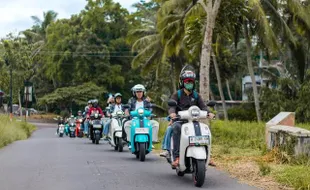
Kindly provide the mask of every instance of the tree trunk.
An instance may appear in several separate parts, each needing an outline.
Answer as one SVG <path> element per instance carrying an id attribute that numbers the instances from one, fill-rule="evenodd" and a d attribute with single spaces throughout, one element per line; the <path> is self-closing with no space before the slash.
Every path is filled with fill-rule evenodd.
<path id="1" fill-rule="evenodd" d="M 21 98 L 19 94 L 18 96 L 19 106 L 20 116 L 22 119 L 22 109 Z"/>
<path id="2" fill-rule="evenodd" d="M 216 56 L 213 53 L 213 62 L 216 73 L 217 80 L 218 84 L 218 88 L 220 95 L 222 103 L 223 110 L 224 114 L 224 119 L 227 120 L 228 120 L 228 117 L 226 105 L 223 91 L 221 80 L 219 68 L 217 62 Z"/>
<path id="3" fill-rule="evenodd" d="M 198 1 L 202 6 L 207 14 L 207 17 L 205 21 L 206 27 L 205 29 L 203 42 L 201 50 L 200 65 L 200 84 L 199 82 L 200 87 L 199 91 L 202 96 L 205 100 L 209 100 L 210 86 L 210 80 L 209 76 L 210 64 L 211 49 L 212 41 L 213 30 L 215 23 L 215 21 L 221 1 L 222 0 L 215 0 L 214 4 L 214 6 L 212 1 L 208 1 L 208 5 L 206 6 L 203 0 Z"/>
<path id="4" fill-rule="evenodd" d="M 259 97 L 256 82 L 254 71 L 252 63 L 251 52 L 251 41 L 248 29 L 247 23 L 245 20 L 244 25 L 244 35 L 246 40 L 247 58 L 247 62 L 248 68 L 250 75 L 252 83 L 253 92 L 255 105 L 256 113 L 258 122 L 262 121 L 261 120 L 260 108 L 259 101 Z"/>
<path id="5" fill-rule="evenodd" d="M 172 91 L 171 92 L 172 94 L 177 91 L 176 83 L 175 70 L 175 62 L 172 62 L 171 65 L 171 76 L 170 74 L 171 79 L 171 83 Z"/>
<path id="6" fill-rule="evenodd" d="M 230 89 L 229 81 L 226 79 L 226 86 L 230 100 L 233 100 Z"/>

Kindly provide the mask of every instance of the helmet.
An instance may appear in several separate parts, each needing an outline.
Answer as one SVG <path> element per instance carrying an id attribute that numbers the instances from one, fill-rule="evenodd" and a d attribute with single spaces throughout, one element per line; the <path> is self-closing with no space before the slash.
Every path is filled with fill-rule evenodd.
<path id="1" fill-rule="evenodd" d="M 179 77 L 179 88 L 184 88 L 184 82 L 187 81 L 192 81 L 194 82 L 194 86 L 193 89 L 195 89 L 195 83 L 196 75 L 193 71 L 189 70 L 182 70 Z"/>
<path id="2" fill-rule="evenodd" d="M 88 105 L 87 107 L 86 105 L 84 109 L 86 113 L 87 113 L 89 109 Z"/>
<path id="3" fill-rule="evenodd" d="M 88 104 L 92 104 L 92 100 L 88 100 Z"/>
<path id="4" fill-rule="evenodd" d="M 78 114 L 82 114 L 82 111 L 80 110 L 79 109 Z"/>
<path id="5" fill-rule="evenodd" d="M 142 91 L 143 92 L 143 96 L 144 96 L 146 91 L 145 87 L 141 84 L 138 84 L 136 85 L 132 88 L 133 94 L 134 97 L 136 95 L 134 94 L 138 91 Z"/>
<path id="6" fill-rule="evenodd" d="M 98 103 L 98 101 L 99 100 L 96 99 L 92 100 L 92 103 L 94 107 L 97 107 Z"/>
<path id="7" fill-rule="evenodd" d="M 114 96 L 115 98 L 118 97 L 122 97 L 122 94 L 120 93 L 116 93 Z"/>

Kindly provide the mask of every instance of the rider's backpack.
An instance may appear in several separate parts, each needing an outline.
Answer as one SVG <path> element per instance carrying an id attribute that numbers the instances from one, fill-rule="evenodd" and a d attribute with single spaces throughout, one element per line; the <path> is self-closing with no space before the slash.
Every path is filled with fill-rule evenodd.
<path id="1" fill-rule="evenodd" d="M 199 97 L 199 96 L 196 90 L 193 91 L 194 95 L 194 98 L 197 102 Z M 178 102 L 180 100 L 182 91 L 180 88 L 177 92 L 178 94 Z"/>

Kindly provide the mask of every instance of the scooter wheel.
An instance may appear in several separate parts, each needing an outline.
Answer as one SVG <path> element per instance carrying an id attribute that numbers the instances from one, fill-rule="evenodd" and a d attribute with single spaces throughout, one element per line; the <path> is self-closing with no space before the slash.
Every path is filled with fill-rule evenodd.
<path id="1" fill-rule="evenodd" d="M 118 145 L 117 148 L 118 146 L 118 151 L 121 152 L 123 151 L 123 143 L 121 138 L 120 137 L 118 141 Z"/>
<path id="2" fill-rule="evenodd" d="M 192 175 L 194 183 L 194 184 L 196 187 L 200 187 L 204 184 L 205 178 L 205 170 L 206 172 L 205 161 L 203 160 L 193 160 L 193 167 L 194 171 Z"/>
<path id="3" fill-rule="evenodd" d="M 145 146 L 146 148 L 145 143 L 140 143 L 139 146 L 139 160 L 143 162 L 145 161 L 145 155 L 146 153 Z"/>

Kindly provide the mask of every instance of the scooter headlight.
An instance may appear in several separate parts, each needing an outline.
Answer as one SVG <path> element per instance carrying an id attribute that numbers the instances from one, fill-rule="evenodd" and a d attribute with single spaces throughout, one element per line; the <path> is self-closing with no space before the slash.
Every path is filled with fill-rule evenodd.
<path id="1" fill-rule="evenodd" d="M 138 109 L 138 111 L 139 115 L 143 115 L 144 114 L 144 110 L 142 109 Z"/>
<path id="2" fill-rule="evenodd" d="M 120 116 L 121 115 L 123 115 L 123 111 L 117 111 L 116 114 Z"/>
<path id="3" fill-rule="evenodd" d="M 79 122 L 82 122 L 82 119 L 79 119 Z"/>
<path id="4" fill-rule="evenodd" d="M 95 118 L 98 118 L 98 113 L 95 113 Z"/>
<path id="5" fill-rule="evenodd" d="M 200 114 L 200 111 L 197 109 L 193 109 L 192 111 L 191 109 L 191 114 L 193 118 L 198 118 Z"/>
<path id="6" fill-rule="evenodd" d="M 74 126 L 74 123 L 72 122 L 69 124 L 72 126 Z"/>

